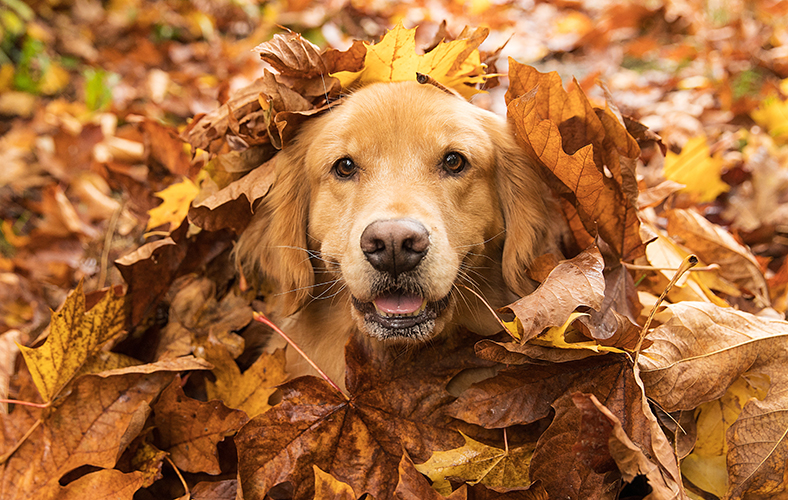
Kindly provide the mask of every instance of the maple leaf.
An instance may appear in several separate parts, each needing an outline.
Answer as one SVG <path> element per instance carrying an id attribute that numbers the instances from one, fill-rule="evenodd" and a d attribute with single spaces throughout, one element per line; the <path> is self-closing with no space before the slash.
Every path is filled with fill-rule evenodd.
<path id="1" fill-rule="evenodd" d="M 214 365 L 213 373 L 216 377 L 216 382 L 207 382 L 206 389 L 209 399 L 221 399 L 227 406 L 245 411 L 250 417 L 254 417 L 270 409 L 269 398 L 276 390 L 276 386 L 286 380 L 285 365 L 285 354 L 283 350 L 278 350 L 273 354 L 264 353 L 242 374 L 234 360 L 223 346 L 210 341 L 204 346 L 206 359 Z"/>
<path id="2" fill-rule="evenodd" d="M 35 383 L 45 401 L 52 401 L 58 394 L 77 374 L 89 359 L 97 354 L 106 343 L 116 339 L 123 333 L 125 320 L 124 306 L 125 302 L 123 297 L 117 297 L 112 290 L 108 290 L 94 307 L 86 311 L 85 297 L 81 281 L 77 287 L 67 298 L 60 310 L 52 315 L 49 337 L 42 346 L 35 348 L 19 346 Z"/>
<path id="3" fill-rule="evenodd" d="M 154 228 L 168 224 L 172 228 L 177 228 L 183 221 L 187 215 L 192 201 L 198 193 L 199 189 L 190 179 L 185 178 L 180 182 L 169 186 L 163 190 L 154 194 L 164 201 L 160 205 L 148 211 L 150 217 L 145 230 L 149 231 Z"/>
<path id="4" fill-rule="evenodd" d="M 415 54 L 415 28 L 408 30 L 400 23 L 387 32 L 378 44 L 368 46 L 363 69 L 356 72 L 338 72 L 331 75 L 340 80 L 343 89 L 378 82 L 416 81 L 416 73 L 428 75 L 446 87 L 457 91 L 464 97 L 469 98 L 480 91 L 474 86 L 485 81 L 485 69 L 481 62 L 478 47 L 486 37 L 489 30 L 479 29 L 467 38 L 443 43 L 424 55 Z"/>
<path id="5" fill-rule="evenodd" d="M 768 130 L 770 135 L 777 141 L 783 143 L 788 142 L 788 99 L 780 99 L 775 97 L 771 97 L 763 101 L 758 108 L 752 111 L 751 115 L 754 121 Z"/>
<path id="6" fill-rule="evenodd" d="M 209 474 L 219 474 L 221 470 L 218 457 L 217 444 L 226 437 L 234 434 L 244 424 L 248 421 L 248 417 L 241 411 L 229 409 L 218 400 L 202 402 L 187 397 L 180 386 L 180 377 L 176 377 L 173 381 L 162 393 L 153 408 L 155 417 L 154 421 L 160 436 L 163 449 L 169 453 L 174 463 L 181 469 L 188 472 L 205 472 Z"/>
<path id="7" fill-rule="evenodd" d="M 53 498 L 60 489 L 59 480 L 66 473 L 85 465 L 103 468 L 113 468 L 121 453 L 142 428 L 150 412 L 150 404 L 179 371 L 208 369 L 209 365 L 203 361 L 190 357 L 83 376 L 76 380 L 72 388 L 41 421 L 8 459 L 0 476 L 0 491 L 3 499 L 30 498 Z"/>
<path id="8" fill-rule="evenodd" d="M 466 442 L 462 447 L 446 451 L 433 453 L 429 460 L 421 464 L 415 465 L 416 470 L 429 477 L 437 491 L 445 496 L 450 495 L 452 491 L 449 478 L 466 482 L 471 485 L 481 483 L 490 486 L 517 487 L 528 486 L 531 482 L 528 476 L 528 466 L 534 446 L 526 446 L 510 450 L 501 449 L 489 446 L 472 439 L 461 433 Z"/>
<path id="9" fill-rule="evenodd" d="M 720 177 L 724 165 L 720 152 L 711 157 L 709 147 L 704 136 L 697 136 L 689 139 L 678 155 L 668 151 L 665 160 L 663 174 L 667 179 L 684 185 L 683 191 L 691 194 L 697 198 L 699 203 L 713 201 L 719 195 L 730 190 L 730 186 L 723 182 Z"/>
<path id="10" fill-rule="evenodd" d="M 275 485 L 285 482 L 293 484 L 295 498 L 312 498 L 314 487 L 312 464 L 353 488 L 353 492 L 367 492 L 378 498 L 390 498 L 397 485 L 397 472 L 403 450 L 418 460 L 427 460 L 431 452 L 461 446 L 460 434 L 450 429 L 452 421 L 439 410 L 454 398 L 446 390 L 447 383 L 463 369 L 490 365 L 475 358 L 467 338 L 455 344 L 435 345 L 412 354 L 408 360 L 394 352 L 381 357 L 370 357 L 357 338 L 348 343 L 346 385 L 351 396 L 346 398 L 321 379 L 302 377 L 280 386 L 283 401 L 252 420 L 241 429 L 235 439 L 239 454 L 239 474 L 244 498 L 262 498 Z"/>
<path id="11" fill-rule="evenodd" d="M 518 142 L 535 162 L 543 168 L 553 189 L 567 201 L 561 205 L 572 210 L 567 216 L 578 241 L 589 241 L 589 235 L 600 235 L 622 260 L 630 260 L 642 255 L 643 249 L 636 206 L 637 198 L 637 186 L 634 167 L 640 152 L 636 142 L 609 109 L 594 109 L 577 84 L 568 94 L 563 88 L 560 77 L 555 73 L 542 74 L 533 68 L 510 59 L 510 86 L 506 94 L 507 114 L 515 129 Z M 572 224 L 574 213 L 582 225 Z"/>

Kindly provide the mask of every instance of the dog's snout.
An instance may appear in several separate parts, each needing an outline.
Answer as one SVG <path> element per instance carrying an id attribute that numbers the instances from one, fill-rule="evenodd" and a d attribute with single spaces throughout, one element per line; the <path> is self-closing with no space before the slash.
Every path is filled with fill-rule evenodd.
<path id="1" fill-rule="evenodd" d="M 414 269 L 426 254 L 429 246 L 429 234 L 426 228 L 419 222 L 413 219 L 405 219 L 378 220 L 368 225 L 361 235 L 360 246 L 367 259 L 374 268 L 382 272 L 388 273 L 394 276 Z"/>

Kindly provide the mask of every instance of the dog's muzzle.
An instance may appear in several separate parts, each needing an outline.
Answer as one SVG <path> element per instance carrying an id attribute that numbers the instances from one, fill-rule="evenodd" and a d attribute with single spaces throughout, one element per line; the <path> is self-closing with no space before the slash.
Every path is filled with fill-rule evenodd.
<path id="1" fill-rule="evenodd" d="M 428 302 L 421 293 L 397 284 L 406 281 L 413 281 L 407 279 L 409 272 L 415 270 L 429 251 L 430 240 L 429 233 L 421 222 L 408 218 L 375 221 L 368 225 L 361 235 L 360 246 L 368 262 L 382 275 L 382 281 L 392 284 L 379 292 L 371 302 L 362 302 L 353 297 L 353 304 L 362 314 L 369 334 L 381 340 L 396 339 L 411 339 L 422 340 L 428 338 L 435 326 L 435 320 L 448 304 L 449 295 L 435 302 Z"/>

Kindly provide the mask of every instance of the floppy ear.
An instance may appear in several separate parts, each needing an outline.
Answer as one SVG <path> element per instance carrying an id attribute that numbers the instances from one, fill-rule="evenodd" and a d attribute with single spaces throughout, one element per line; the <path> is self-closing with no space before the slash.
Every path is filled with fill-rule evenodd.
<path id="1" fill-rule="evenodd" d="M 557 224 L 560 216 L 551 197 L 550 191 L 539 175 L 535 167 L 518 145 L 508 124 L 501 120 L 488 120 L 488 130 L 496 148 L 496 178 L 498 194 L 506 231 L 502 262 L 503 277 L 508 287 L 514 292 L 522 296 L 532 292 L 535 284 L 526 274 L 527 269 L 534 259 L 546 252 L 556 249 Z"/>
<path id="2" fill-rule="evenodd" d="M 270 191 L 256 208 L 252 220 L 237 242 L 235 251 L 236 265 L 252 283 L 260 283 L 263 277 L 273 281 L 276 289 L 278 306 L 284 315 L 292 315 L 308 300 L 311 287 L 314 283 L 314 276 L 307 245 L 307 221 L 309 206 L 309 184 L 304 172 L 304 148 L 295 143 L 277 155 L 275 169 L 276 177 Z"/>

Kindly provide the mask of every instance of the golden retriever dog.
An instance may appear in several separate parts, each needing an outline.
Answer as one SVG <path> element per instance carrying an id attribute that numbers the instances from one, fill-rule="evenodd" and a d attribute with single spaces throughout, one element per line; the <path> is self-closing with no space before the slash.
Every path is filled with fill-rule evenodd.
<path id="1" fill-rule="evenodd" d="M 525 270 L 553 239 L 555 215 L 547 197 L 547 189 L 515 141 L 512 131 L 504 119 L 434 85 L 403 82 L 371 84 L 353 93 L 325 113 L 303 125 L 296 138 L 277 155 L 275 182 L 235 247 L 238 264 L 252 282 L 262 276 L 274 284 L 273 320 L 338 384 L 344 381 L 344 346 L 351 335 L 362 335 L 370 349 L 386 349 L 386 345 L 421 344 L 464 327 L 481 334 L 493 334 L 501 327 L 469 287 L 496 308 L 534 290 Z M 308 366 L 291 348 L 288 352 L 288 371 L 293 377 L 311 372 Z"/>

